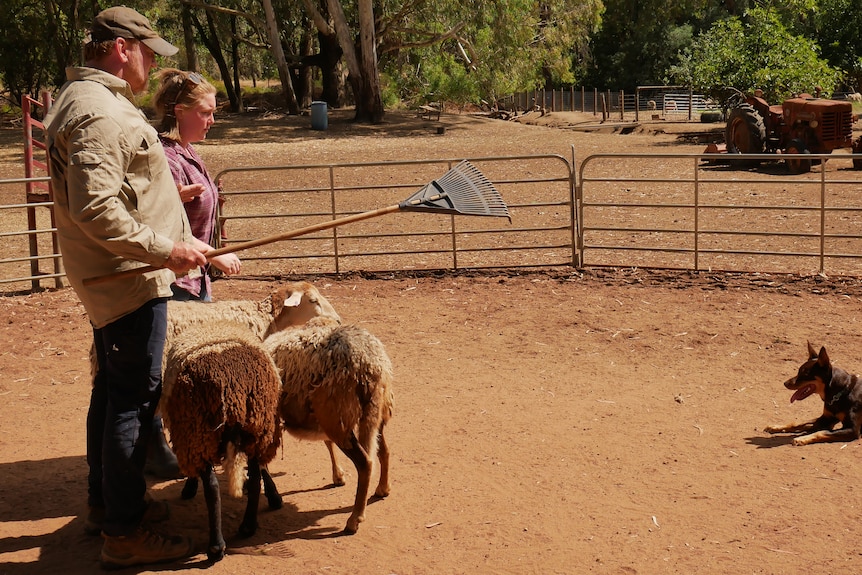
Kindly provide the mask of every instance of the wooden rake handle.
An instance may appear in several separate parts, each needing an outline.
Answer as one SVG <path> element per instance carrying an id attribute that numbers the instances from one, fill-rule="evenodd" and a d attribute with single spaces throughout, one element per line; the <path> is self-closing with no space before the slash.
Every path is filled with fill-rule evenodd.
<path id="1" fill-rule="evenodd" d="M 237 252 L 272 243 L 340 226 L 346 224 L 376 217 L 398 211 L 402 208 L 399 204 L 390 206 L 312 225 L 286 232 L 275 234 L 261 238 L 231 245 L 210 251 L 205 254 L 208 260 L 224 254 Z M 123 278 L 131 277 L 162 268 L 157 266 L 147 265 L 119 272 L 88 278 L 82 282 L 85 287 Z"/>

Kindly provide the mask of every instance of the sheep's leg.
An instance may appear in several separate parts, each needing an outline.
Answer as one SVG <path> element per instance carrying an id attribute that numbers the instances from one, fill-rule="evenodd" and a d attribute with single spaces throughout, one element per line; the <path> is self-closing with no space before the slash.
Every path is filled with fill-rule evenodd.
<path id="1" fill-rule="evenodd" d="M 388 477 L 389 465 L 389 450 L 383 432 L 383 423 L 381 425 L 378 436 L 378 457 L 380 465 L 380 475 L 378 485 L 375 492 L 375 496 L 382 497 L 388 496 L 390 492 L 389 475 Z"/>
<path id="2" fill-rule="evenodd" d="M 226 545 L 222 532 L 221 505 L 220 493 L 218 479 L 211 464 L 207 465 L 200 474 L 203 483 L 205 500 L 206 500 L 209 523 L 209 545 L 207 549 L 207 555 L 209 560 L 214 562 L 222 559 L 225 555 Z"/>
<path id="3" fill-rule="evenodd" d="M 239 529 L 239 536 L 246 537 L 253 535 L 257 529 L 257 515 L 260 497 L 261 487 L 261 468 L 256 457 L 248 459 L 248 479 L 247 484 L 248 492 L 247 496 L 248 498 L 247 505 L 244 517 Z"/>
<path id="4" fill-rule="evenodd" d="M 198 478 L 194 477 L 189 477 L 186 481 L 181 492 L 181 498 L 185 500 L 193 499 L 197 493 L 198 489 Z"/>
<path id="5" fill-rule="evenodd" d="M 354 433 L 351 432 L 350 439 L 350 446 L 347 448 L 339 446 L 345 454 L 349 457 L 356 467 L 358 479 L 357 488 L 353 511 L 347 522 L 344 532 L 350 534 L 356 533 L 358 529 L 359 523 L 363 521 L 365 512 L 372 468 L 372 461 L 366 450 L 360 445 Z"/>
<path id="6" fill-rule="evenodd" d="M 283 503 L 283 499 L 269 471 L 267 466 L 261 466 L 261 473 L 264 489 L 264 493 L 267 499 L 269 507 L 272 510 L 282 509 Z"/>
<path id="7" fill-rule="evenodd" d="M 334 447 L 334 443 L 326 438 L 325 443 L 330 455 L 332 470 L 333 485 L 337 486 L 341 486 L 345 485 L 344 472 L 338 463 Z"/>

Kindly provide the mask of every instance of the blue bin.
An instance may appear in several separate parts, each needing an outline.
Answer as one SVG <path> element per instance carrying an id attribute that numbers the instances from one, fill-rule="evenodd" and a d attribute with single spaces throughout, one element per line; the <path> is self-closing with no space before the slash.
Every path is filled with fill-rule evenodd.
<path id="1" fill-rule="evenodd" d="M 327 103 L 324 101 L 315 101 L 311 103 L 311 127 L 315 130 L 327 130 L 328 125 Z"/>

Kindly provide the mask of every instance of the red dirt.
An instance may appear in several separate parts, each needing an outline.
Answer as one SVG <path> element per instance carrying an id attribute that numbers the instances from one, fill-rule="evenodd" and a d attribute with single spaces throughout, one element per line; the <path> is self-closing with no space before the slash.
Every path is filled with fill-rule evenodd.
<path id="1" fill-rule="evenodd" d="M 232 553 L 211 567 L 202 553 L 183 564 L 128 571 L 176 573 L 206 567 L 208 573 L 443 574 L 477 573 L 736 574 L 834 573 L 858 568 L 860 528 L 854 519 L 862 498 L 851 486 L 862 472 L 861 442 L 792 447 L 788 436 L 769 436 L 761 431 L 766 425 L 816 417 L 823 406 L 816 396 L 792 405 L 782 384 L 805 358 L 806 341 L 826 345 L 834 361 L 851 371 L 862 365 L 858 320 L 862 285 L 856 279 L 731 274 L 558 270 L 546 272 L 440 274 L 429 276 L 312 278 L 347 321 L 361 324 L 383 340 L 396 368 L 396 411 L 386 434 L 392 451 L 392 495 L 369 505 L 366 519 L 355 536 L 339 536 L 352 506 L 356 475 L 351 469 L 346 487 L 332 489 L 325 446 L 286 438 L 282 453 L 272 467 L 286 506 L 278 511 L 261 510 L 259 532 L 247 541 L 234 538 L 245 503 L 225 498 L 225 530 Z M 80 575 L 96 572 L 100 540 L 83 534 L 85 506 L 84 424 L 88 400 L 88 323 L 73 291 L 67 289 L 0 298 L 0 574 L 57 573 Z M 700 151 L 701 145 L 678 144 L 674 134 L 602 134 L 446 115 L 446 136 L 431 135 L 433 124 L 393 114 L 390 125 L 372 128 L 340 124 L 337 112 L 330 121 L 334 132 L 315 134 L 291 119 L 280 132 L 274 120 L 250 136 L 229 118 L 201 150 L 214 172 L 240 157 L 267 164 L 462 155 L 552 152 L 568 155 L 567 146 L 575 143 L 581 158 L 592 151 L 648 151 L 657 145 Z M 180 501 L 180 481 L 152 482 L 153 496 L 170 500 L 173 512 L 167 527 L 192 535 L 203 550 L 207 538 L 204 500 Z M 274 282 L 240 278 L 220 280 L 215 287 L 219 299 L 263 298 Z"/>

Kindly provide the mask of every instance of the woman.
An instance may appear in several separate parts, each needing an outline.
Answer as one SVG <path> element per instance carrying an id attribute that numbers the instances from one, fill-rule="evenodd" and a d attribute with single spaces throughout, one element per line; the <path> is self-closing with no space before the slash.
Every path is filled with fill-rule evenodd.
<path id="1" fill-rule="evenodd" d="M 159 84 L 153 101 L 158 119 L 157 128 L 173 178 L 186 211 L 193 236 L 212 246 L 219 234 L 217 211 L 220 199 L 217 185 L 210 178 L 203 161 L 191 145 L 204 140 L 214 121 L 216 89 L 200 75 L 175 69 L 163 69 L 159 75 Z M 208 264 L 194 273 L 178 278 L 172 286 L 174 300 L 212 302 L 211 280 L 207 272 L 210 264 L 228 275 L 240 273 L 242 263 L 235 254 L 225 254 L 210 259 Z M 162 418 L 157 415 L 153 422 L 153 434 L 144 471 L 159 477 L 168 479 L 181 477 L 176 457 L 165 439 Z"/>
<path id="2" fill-rule="evenodd" d="M 213 246 L 219 233 L 217 212 L 220 200 L 218 187 L 208 174 L 204 163 L 192 145 L 205 139 L 210 128 L 214 122 L 213 114 L 216 107 L 216 88 L 197 73 L 165 68 L 159 75 L 159 83 L 154 99 L 158 122 L 157 127 L 173 177 L 184 205 L 194 236 Z M 201 268 L 200 273 L 179 278 L 173 286 L 174 299 L 212 301 L 211 280 L 206 268 Z M 211 259 L 209 263 L 228 275 L 239 273 L 241 269 L 241 262 L 235 254 L 225 254 Z"/>

